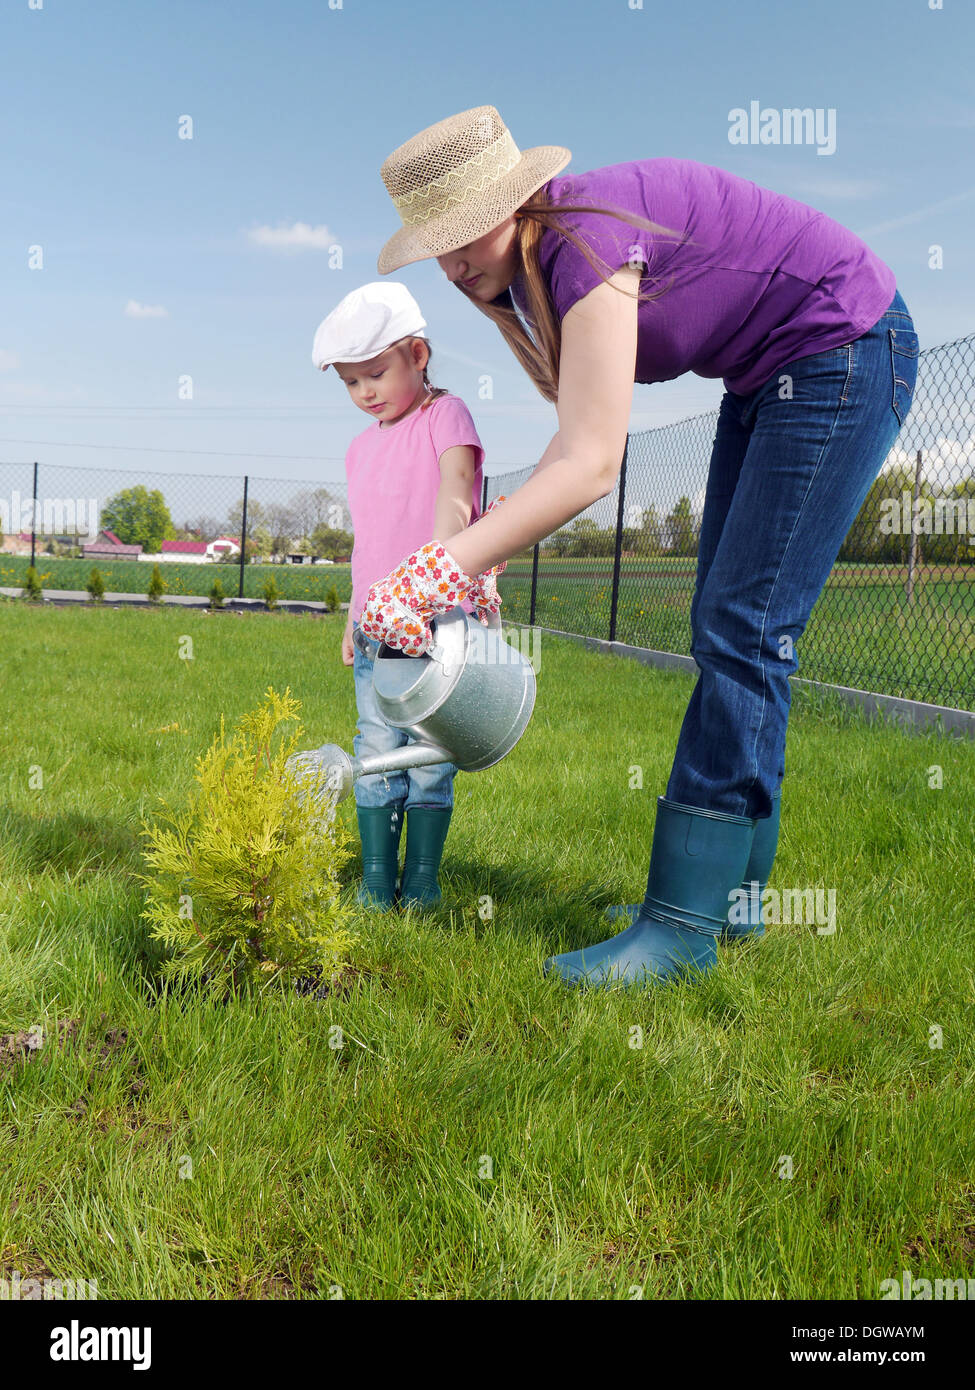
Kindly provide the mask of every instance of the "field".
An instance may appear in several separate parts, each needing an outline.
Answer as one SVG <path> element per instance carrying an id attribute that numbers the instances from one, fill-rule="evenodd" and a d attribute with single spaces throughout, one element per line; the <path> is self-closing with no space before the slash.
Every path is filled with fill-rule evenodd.
<path id="1" fill-rule="evenodd" d="M 912 606 L 906 600 L 906 568 L 891 566 L 837 564 L 798 647 L 799 675 L 814 680 L 965 709 L 975 707 L 975 572 L 970 568 L 932 567 L 918 570 Z M 685 654 L 690 651 L 690 608 L 696 565 L 695 559 L 623 559 L 615 636 L 619 642 Z M 605 638 L 609 635 L 612 583 L 612 559 L 552 559 L 540 563 L 535 620 L 541 626 Z M 333 583 L 343 603 L 351 594 L 350 566 L 246 566 L 244 596 L 260 598 L 263 582 L 273 574 L 282 598 L 322 600 Z M 218 573 L 227 595 L 237 595 L 239 571 L 236 567 L 167 564 L 160 567 L 172 594 L 206 594 Z M 530 610 L 531 562 L 513 560 L 500 580 L 504 617 L 527 623 Z M 42 557 L 37 565 L 45 587 L 85 589 L 91 563 Z M 146 592 L 152 568 L 145 564 L 119 563 L 100 567 L 108 591 Z M 1 556 L 0 587 L 22 585 L 27 559 Z"/>
<path id="2" fill-rule="evenodd" d="M 543 637 L 536 713 L 520 745 L 494 769 L 457 778 L 440 911 L 368 916 L 354 910 L 355 863 L 344 890 L 355 942 L 348 970 L 325 999 L 271 992 L 216 1005 L 160 986 L 141 917 L 139 825 L 162 797 L 179 803 L 220 721 L 255 707 L 269 683 L 302 699 L 307 746 L 351 741 L 355 720 L 351 673 L 339 660 L 340 617 L 0 605 L 4 676 L 0 699 L 0 1273 L 97 1280 L 100 1298 L 391 1299 L 877 1299 L 884 1278 L 968 1278 L 975 1244 L 972 816 L 975 752 L 970 743 L 864 724 L 857 712 L 795 692 L 776 886 L 836 888 L 838 931 L 821 936 L 813 925 L 770 925 L 766 940 L 725 949 L 710 976 L 667 989 L 578 993 L 540 974 L 544 956 L 605 938 L 604 907 L 643 895 L 656 794 L 663 791 L 691 680 Z M 177 658 L 184 635 L 193 636 L 194 660 Z"/>
<path id="3" fill-rule="evenodd" d="M 800 677 L 966 709 L 975 708 L 975 571 L 934 568 L 917 572 L 912 606 L 906 600 L 906 569 L 837 564 L 797 647 Z M 697 563 L 693 559 L 623 560 L 615 631 L 618 642 L 684 654 L 690 651 L 690 609 Z M 612 560 L 549 560 L 539 567 L 535 619 L 539 625 L 604 638 L 609 635 L 612 588 Z M 500 582 L 505 617 L 527 623 L 530 609 L 531 565 L 523 561 L 510 563 Z"/>

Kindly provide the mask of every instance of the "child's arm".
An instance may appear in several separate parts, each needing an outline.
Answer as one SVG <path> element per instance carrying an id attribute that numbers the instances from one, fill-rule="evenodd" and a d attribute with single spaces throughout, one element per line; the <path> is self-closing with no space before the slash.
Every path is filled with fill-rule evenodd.
<path id="1" fill-rule="evenodd" d="M 441 478 L 435 508 L 433 540 L 442 540 L 469 526 L 472 512 L 472 492 L 475 467 L 475 449 L 468 445 L 457 445 L 446 449 L 439 459 Z"/>
<path id="2" fill-rule="evenodd" d="M 350 597 L 346 627 L 343 632 L 341 644 L 341 649 L 343 664 L 351 666 L 354 660 L 354 649 L 352 640 L 353 628 L 354 592 L 350 592 Z"/>

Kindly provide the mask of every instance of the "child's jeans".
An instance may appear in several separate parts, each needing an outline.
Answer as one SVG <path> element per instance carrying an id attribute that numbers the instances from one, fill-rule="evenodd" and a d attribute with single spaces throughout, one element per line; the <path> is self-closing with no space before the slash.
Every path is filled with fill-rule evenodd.
<path id="1" fill-rule="evenodd" d="M 452 762 L 362 776 L 353 784 L 357 807 L 373 808 L 401 804 L 407 813 L 414 805 L 449 810 L 453 805 L 453 781 L 458 769 Z M 358 717 L 357 731 L 353 741 L 353 754 L 358 757 L 387 752 L 416 741 L 402 730 L 390 725 L 378 709 L 372 685 L 373 665 L 380 643 L 366 638 L 370 653 L 367 658 L 355 644 L 353 670 Z M 353 623 L 353 632 L 358 628 L 358 623 Z"/>
<path id="2" fill-rule="evenodd" d="M 875 326 L 848 344 L 794 360 L 748 396 L 726 391 L 721 402 L 706 491 L 691 612 L 692 652 L 701 671 L 685 715 L 666 795 L 671 801 L 749 817 L 767 818 L 781 788 L 791 692 L 789 677 L 798 667 L 794 650 L 846 536 L 910 411 L 918 368 L 918 339 L 905 301 L 898 292 Z M 875 639 L 864 629 L 865 644 Z"/>

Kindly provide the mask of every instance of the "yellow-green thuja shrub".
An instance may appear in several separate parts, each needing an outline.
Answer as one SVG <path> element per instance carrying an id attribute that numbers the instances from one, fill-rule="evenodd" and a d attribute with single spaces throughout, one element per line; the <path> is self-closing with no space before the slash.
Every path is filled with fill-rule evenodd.
<path id="1" fill-rule="evenodd" d="M 286 764 L 303 735 L 301 725 L 286 739 L 279 726 L 296 719 L 300 706 L 287 689 L 282 697 L 269 687 L 260 708 L 239 718 L 232 739 L 225 736 L 224 721 L 208 752 L 197 759 L 194 788 L 187 808 L 178 812 L 166 806 L 155 824 L 142 822 L 148 846 L 143 852 L 151 872 L 138 877 L 148 890 L 144 917 L 150 924 L 150 937 L 167 948 L 162 975 L 180 981 L 199 981 L 232 987 L 245 981 L 292 983 L 309 975 L 325 981 L 339 972 L 353 939 L 345 928 L 339 902 L 341 869 L 351 856 L 351 835 L 334 816 L 334 797 L 329 796 L 324 773 L 316 781 L 303 772 L 299 781 Z"/>

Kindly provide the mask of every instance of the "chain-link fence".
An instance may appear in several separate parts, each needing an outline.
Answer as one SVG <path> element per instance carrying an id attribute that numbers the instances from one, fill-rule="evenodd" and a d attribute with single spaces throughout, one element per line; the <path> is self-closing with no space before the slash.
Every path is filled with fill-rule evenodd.
<path id="1" fill-rule="evenodd" d="M 846 539 L 797 650 L 801 675 L 807 679 L 965 709 L 975 708 L 975 344 L 974 336 L 922 352 L 912 411 Z M 690 654 L 690 611 L 706 481 L 717 421 L 717 410 L 673 425 L 630 434 L 616 490 L 523 556 L 510 561 L 499 585 L 508 619 L 676 654 Z M 486 478 L 485 501 L 515 491 L 533 470 L 527 469 Z"/>
<path id="2" fill-rule="evenodd" d="M 321 484 L 264 478 L 140 472 L 135 479 L 131 471 L 38 464 L 0 463 L 0 529 L 3 533 L 0 587 L 20 587 L 28 564 L 34 564 L 44 589 L 85 590 L 92 569 L 97 567 L 107 592 L 145 594 L 157 563 L 168 593 L 207 595 L 217 577 L 226 596 L 261 597 L 269 575 L 273 575 L 279 597 L 327 601 L 332 588 L 339 603 L 350 598 L 349 561 L 354 540 L 344 479 Z"/>
<path id="3" fill-rule="evenodd" d="M 798 648 L 801 674 L 808 679 L 961 708 L 975 708 L 975 336 L 922 352 L 912 412 L 850 531 Z M 99 569 L 107 591 L 145 593 L 157 562 L 168 593 L 206 595 L 217 567 L 225 594 L 260 598 L 271 574 L 280 597 L 339 602 L 350 599 L 349 559 L 354 541 L 344 479 L 316 484 L 269 478 L 139 473 L 103 469 L 0 462 L 0 587 L 19 587 L 32 559 L 44 588 L 85 590 L 92 567 Z M 662 428 L 630 434 L 616 490 L 508 566 L 500 584 L 506 616 L 512 620 L 687 655 L 698 538 L 717 411 Z M 482 506 L 518 488 L 534 469 L 485 476 Z"/>

